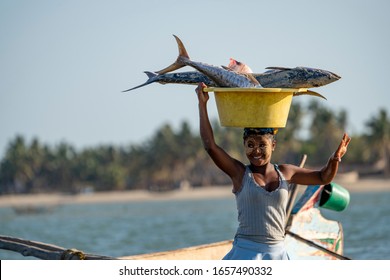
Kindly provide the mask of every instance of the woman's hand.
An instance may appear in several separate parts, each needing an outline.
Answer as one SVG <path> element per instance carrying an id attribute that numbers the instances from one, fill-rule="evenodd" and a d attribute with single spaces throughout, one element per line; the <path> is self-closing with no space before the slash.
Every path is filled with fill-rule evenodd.
<path id="1" fill-rule="evenodd" d="M 204 88 L 207 88 L 207 86 L 202 82 L 198 84 L 198 86 L 195 91 L 196 91 L 198 97 L 199 103 L 207 103 L 207 102 L 209 99 L 209 95 L 208 93 L 203 91 Z"/>
<path id="2" fill-rule="evenodd" d="M 343 137 L 339 146 L 334 154 L 333 159 L 334 160 L 341 161 L 341 159 L 345 154 L 347 152 L 347 148 L 351 140 L 347 133 L 344 133 Z"/>

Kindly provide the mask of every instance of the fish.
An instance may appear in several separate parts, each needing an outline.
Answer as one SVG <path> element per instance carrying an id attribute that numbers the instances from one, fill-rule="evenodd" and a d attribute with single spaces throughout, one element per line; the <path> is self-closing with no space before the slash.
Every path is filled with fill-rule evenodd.
<path id="1" fill-rule="evenodd" d="M 145 83 L 127 90 L 123 91 L 124 92 L 130 91 L 144 86 L 152 83 L 157 82 L 161 84 L 168 84 L 172 83 L 181 84 L 189 84 L 194 85 L 198 84 L 202 82 L 209 86 L 217 87 L 217 84 L 210 79 L 205 75 L 199 72 L 194 72 L 168 73 L 159 75 L 153 72 L 147 71 L 143 72 L 148 76 L 148 80 Z M 227 67 L 223 65 L 221 67 L 227 70 L 232 71 L 244 73 L 253 73 L 249 66 L 230 57 L 230 61 Z"/>
<path id="2" fill-rule="evenodd" d="M 232 58 L 230 58 L 230 61 L 227 67 L 225 66 L 220 66 L 223 67 L 225 69 L 236 72 L 241 73 L 253 73 L 252 69 L 249 66 L 242 62 L 236 60 Z"/>
<path id="3" fill-rule="evenodd" d="M 251 87 L 262 88 L 261 84 L 254 78 L 252 77 L 250 73 L 240 73 L 233 71 L 228 70 L 218 66 L 215 66 L 201 62 L 192 61 L 189 56 L 187 51 L 182 41 L 175 35 L 173 35 L 176 40 L 178 46 L 179 54 L 177 59 L 174 63 L 167 67 L 161 70 L 154 72 L 160 75 L 168 73 L 181 68 L 185 66 L 189 66 L 194 68 L 205 75 L 215 83 L 219 87 L 232 87 L 249 88 Z"/>
<path id="4" fill-rule="evenodd" d="M 268 70 L 259 77 L 255 76 L 265 87 L 269 87 L 271 88 L 275 87 L 286 88 L 309 88 L 325 86 L 326 85 L 339 80 L 341 77 L 335 73 L 325 70 L 315 68 L 307 67 L 301 67 L 290 68 L 284 67 L 266 67 Z"/>
<path id="5" fill-rule="evenodd" d="M 159 75 L 153 72 L 147 71 L 143 72 L 148 76 L 148 80 L 145 83 L 123 91 L 121 92 L 126 92 L 134 90 L 145 86 L 154 83 L 159 83 L 164 85 L 167 84 L 177 84 L 196 85 L 202 82 L 206 84 L 209 87 L 217 87 L 217 84 L 205 75 L 201 73 L 196 71 L 186 72 L 171 73 L 163 74 Z"/>

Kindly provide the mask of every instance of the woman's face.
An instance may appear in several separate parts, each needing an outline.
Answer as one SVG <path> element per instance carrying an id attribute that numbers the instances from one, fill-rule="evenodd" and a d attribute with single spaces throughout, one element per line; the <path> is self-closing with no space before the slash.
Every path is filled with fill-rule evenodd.
<path id="1" fill-rule="evenodd" d="M 259 166 L 265 165 L 270 162 L 272 153 L 276 145 L 276 142 L 266 135 L 254 135 L 246 138 L 244 142 L 245 152 L 247 157 L 252 165 Z"/>

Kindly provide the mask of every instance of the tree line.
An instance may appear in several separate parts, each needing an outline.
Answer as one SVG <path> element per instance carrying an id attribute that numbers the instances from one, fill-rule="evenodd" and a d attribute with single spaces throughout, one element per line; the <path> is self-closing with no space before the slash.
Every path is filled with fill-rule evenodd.
<path id="1" fill-rule="evenodd" d="M 230 183 L 228 177 L 216 168 L 203 148 L 198 131 L 194 134 L 188 122 L 184 121 L 176 132 L 168 123 L 157 130 L 151 138 L 141 143 L 125 146 L 105 145 L 77 150 L 71 145 L 65 142 L 52 146 L 43 143 L 36 138 L 29 142 L 20 134 L 10 141 L 3 157 L 0 162 L 0 194 L 53 192 L 78 193 L 88 188 L 97 191 L 143 189 L 158 191 L 175 189 L 187 183 L 192 186 L 223 185 Z M 294 102 L 291 107 L 286 128 L 280 129 L 277 135 L 277 147 L 273 156 L 273 162 L 297 164 L 304 153 L 308 155 L 307 166 L 322 166 L 340 142 L 343 132 L 347 131 L 348 117 L 346 110 L 335 111 L 314 101 L 307 106 Z M 382 173 L 385 177 L 390 175 L 390 120 L 386 109 L 381 109 L 365 123 L 364 133 L 353 136 L 347 155 L 343 158 L 342 171 L 358 170 L 362 173 Z M 243 148 L 242 129 L 220 127 L 218 120 L 213 120 L 213 125 L 216 142 L 237 159 L 247 162 Z M 307 135 L 303 136 L 304 120 L 308 121 Z"/>

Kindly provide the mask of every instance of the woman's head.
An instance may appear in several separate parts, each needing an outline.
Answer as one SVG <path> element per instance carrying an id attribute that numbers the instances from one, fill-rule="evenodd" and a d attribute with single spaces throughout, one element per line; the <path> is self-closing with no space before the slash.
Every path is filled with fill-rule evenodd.
<path id="1" fill-rule="evenodd" d="M 275 136 L 277 129 L 267 128 L 245 128 L 243 136 L 244 142 L 245 152 L 249 160 L 253 165 L 260 166 L 266 164 L 270 162 L 272 153 L 276 147 L 276 143 Z"/>

